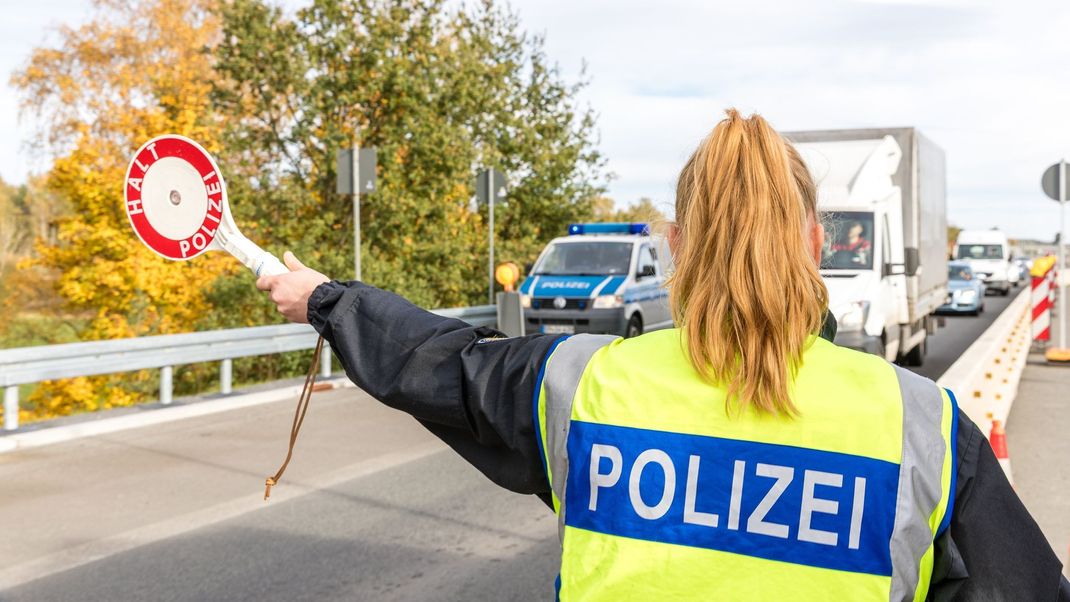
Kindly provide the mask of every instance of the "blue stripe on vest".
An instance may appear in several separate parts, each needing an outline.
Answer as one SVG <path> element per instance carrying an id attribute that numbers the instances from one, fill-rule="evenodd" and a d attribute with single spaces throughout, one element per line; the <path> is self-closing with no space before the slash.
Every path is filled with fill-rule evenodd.
<path id="1" fill-rule="evenodd" d="M 567 526 L 618 536 L 710 549 L 829 569 L 888 576 L 893 573 L 889 545 L 895 519 L 899 466 L 892 463 L 853 455 L 779 445 L 572 421 L 567 445 L 569 461 L 565 517 Z"/>
<path id="2" fill-rule="evenodd" d="M 957 484 L 957 470 L 958 464 L 957 443 L 958 421 L 958 408 L 957 399 L 954 394 L 950 389 L 944 388 L 947 394 L 951 403 L 951 414 L 950 448 L 949 452 L 952 456 L 948 501 L 944 515 L 938 528 L 936 537 L 942 535 L 949 527 L 952 519 L 955 501 L 955 496 Z"/>

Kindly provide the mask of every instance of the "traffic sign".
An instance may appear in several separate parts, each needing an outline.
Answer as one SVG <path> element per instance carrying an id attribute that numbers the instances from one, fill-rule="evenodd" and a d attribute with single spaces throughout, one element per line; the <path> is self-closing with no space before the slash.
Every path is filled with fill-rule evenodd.
<path id="1" fill-rule="evenodd" d="M 336 190 L 338 194 L 347 195 L 356 193 L 365 194 L 376 191 L 377 155 L 377 148 L 358 148 L 357 153 L 357 180 L 353 180 L 353 149 L 343 149 L 339 150 L 336 161 Z"/>
<path id="2" fill-rule="evenodd" d="M 1052 165 L 1042 174 L 1042 188 L 1046 195 L 1059 203 L 1060 213 L 1060 233 L 1057 238 L 1058 264 L 1059 270 L 1068 270 L 1066 254 L 1066 242 L 1068 238 L 1068 232 L 1066 218 L 1066 210 L 1070 194 L 1070 165 L 1064 159 Z M 1068 301 L 1066 293 L 1066 285 L 1057 283 L 1059 290 L 1059 347 L 1061 351 L 1067 349 L 1067 327 L 1068 323 L 1067 314 L 1070 313 L 1067 309 Z M 1058 278 L 1063 278 L 1060 271 Z"/>
<path id="3" fill-rule="evenodd" d="M 1066 201 L 1070 200 L 1070 190 L 1067 190 L 1070 186 L 1063 186 L 1062 199 L 1060 195 L 1059 170 L 1061 165 L 1064 176 L 1064 182 L 1070 182 L 1070 163 L 1062 162 L 1051 165 L 1043 174 L 1041 182 L 1044 193 L 1050 198 L 1056 201 Z"/>
<path id="4" fill-rule="evenodd" d="M 361 234 L 360 211 L 360 195 L 376 191 L 377 155 L 377 148 L 359 148 L 359 126 L 354 129 L 354 140 L 353 147 L 339 150 L 336 159 L 336 190 L 339 195 L 352 195 L 354 242 L 354 275 L 356 280 L 362 280 L 361 265 Z"/>
<path id="5" fill-rule="evenodd" d="M 506 176 L 502 171 L 491 168 L 479 172 L 476 179 L 476 195 L 478 204 L 488 204 L 488 303 L 493 305 L 495 301 L 494 288 L 495 271 L 494 264 L 494 221 L 495 203 L 500 203 L 505 201 L 507 191 L 506 184 Z"/>
<path id="6" fill-rule="evenodd" d="M 377 149 L 373 148 L 360 148 L 358 155 L 358 179 L 359 189 L 362 194 L 366 194 L 372 192 L 376 189 L 377 156 Z"/>
<path id="7" fill-rule="evenodd" d="M 476 195 L 477 199 L 480 204 L 488 204 L 491 200 L 488 189 L 494 191 L 494 196 L 493 201 L 497 203 L 504 202 L 506 198 L 507 192 L 506 175 L 500 170 L 492 169 L 490 170 L 481 170 L 478 175 L 476 181 Z M 490 186 L 488 188 L 488 182 L 490 182 Z"/>

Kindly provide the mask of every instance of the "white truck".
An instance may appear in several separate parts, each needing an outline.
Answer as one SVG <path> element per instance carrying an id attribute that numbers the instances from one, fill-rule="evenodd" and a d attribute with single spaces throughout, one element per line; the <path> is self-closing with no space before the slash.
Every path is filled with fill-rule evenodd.
<path id="1" fill-rule="evenodd" d="M 793 142 L 808 165 L 818 187 L 818 206 L 827 234 L 820 271 L 830 294 L 830 309 L 838 323 L 837 344 L 867 351 L 906 365 L 922 365 L 927 347 L 927 338 L 937 327 L 935 312 L 945 302 L 948 292 L 945 160 L 943 151 L 913 127 L 790 132 L 785 136 Z"/>

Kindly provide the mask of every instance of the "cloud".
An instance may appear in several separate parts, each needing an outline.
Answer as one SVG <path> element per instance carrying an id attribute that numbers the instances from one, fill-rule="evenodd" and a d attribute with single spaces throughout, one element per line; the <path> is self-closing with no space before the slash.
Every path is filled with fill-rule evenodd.
<path id="1" fill-rule="evenodd" d="M 1049 164 L 1070 153 L 1070 116 L 1064 100 L 1069 97 L 1070 3 L 1062 1 L 922 0 L 845 0 L 718 2 L 611 0 L 515 0 L 511 3 L 528 31 L 545 34 L 547 51 L 569 78 L 577 78 L 585 61 L 592 81 L 581 98 L 598 113 L 604 151 L 617 178 L 610 183 L 610 194 L 623 203 L 645 196 L 669 202 L 678 168 L 729 105 L 761 113 L 783 130 L 894 126 L 918 126 L 947 152 L 950 219 L 962 227 L 989 227 L 997 223 L 1012 235 L 1051 239 L 1057 222 L 1057 205 L 1041 195 L 1039 176 Z M 41 0 L 29 11 L 12 12 L 0 27 L 0 69 L 9 74 L 45 36 L 46 26 L 61 21 L 77 25 L 90 11 L 77 0 Z M 9 86 L 0 93 L 0 176 L 20 181 L 28 167 L 16 141 L 30 130 L 14 126 L 15 96 Z M 306 2 L 285 0 L 292 7 Z"/>
<path id="2" fill-rule="evenodd" d="M 806 2 L 701 3 L 620 1 L 575 3 L 562 0 L 527 0 L 513 3 L 526 27 L 546 34 L 547 53 L 559 60 L 566 74 L 576 74 L 582 59 L 593 81 L 583 96 L 599 113 L 603 149 L 617 178 L 610 184 L 610 195 L 627 203 L 643 195 L 669 201 L 674 178 L 685 157 L 729 105 L 761 113 L 782 130 L 896 126 L 917 126 L 945 150 L 948 160 L 949 214 L 951 221 L 967 228 L 999 225 L 1013 236 L 1052 238 L 1058 206 L 1040 193 L 1039 174 L 1052 162 L 1070 154 L 1070 118 L 1060 99 L 1070 98 L 1070 79 L 1058 75 L 1068 72 L 1070 3 L 1054 2 L 922 1 L 869 2 L 834 0 Z"/>

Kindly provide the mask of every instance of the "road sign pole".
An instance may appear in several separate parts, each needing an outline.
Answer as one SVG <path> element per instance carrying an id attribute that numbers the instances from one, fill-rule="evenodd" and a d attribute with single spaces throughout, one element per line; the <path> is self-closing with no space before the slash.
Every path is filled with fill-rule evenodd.
<path id="1" fill-rule="evenodd" d="M 495 305 L 494 290 L 494 213 L 496 192 L 494 189 L 494 169 L 491 168 L 486 171 L 488 196 L 489 234 L 488 286 L 488 304 Z"/>
<path id="2" fill-rule="evenodd" d="M 351 172 L 352 176 L 354 235 L 354 274 L 357 281 L 361 281 L 361 231 L 360 208 L 359 163 L 359 126 L 355 126 L 352 151 L 352 168 Z"/>
<path id="3" fill-rule="evenodd" d="M 1070 309 L 1066 293 L 1066 281 L 1067 267 L 1065 250 L 1068 242 L 1066 217 L 1067 193 L 1067 187 L 1066 176 L 1067 164 L 1065 159 L 1060 161 L 1058 173 L 1059 181 L 1060 231 L 1058 250 L 1058 260 L 1059 270 L 1056 275 L 1059 294 L 1059 349 L 1067 349 L 1067 314 Z"/>

